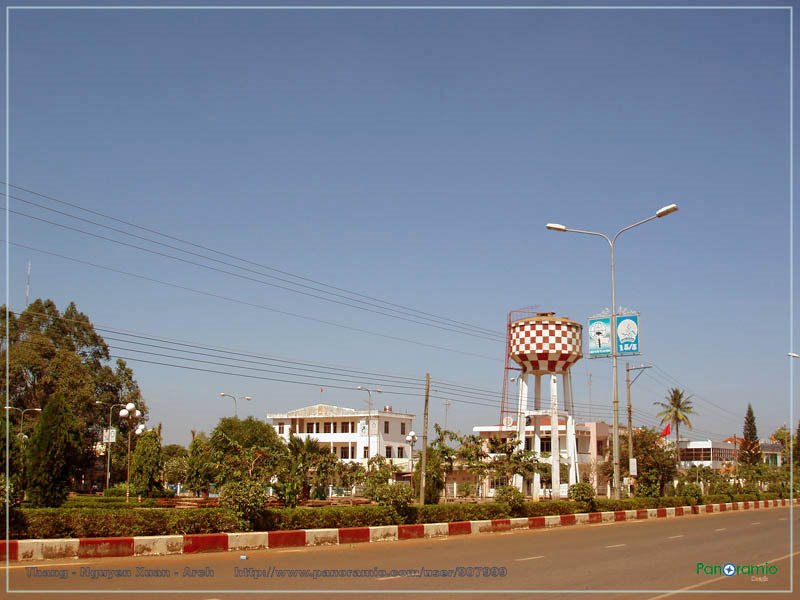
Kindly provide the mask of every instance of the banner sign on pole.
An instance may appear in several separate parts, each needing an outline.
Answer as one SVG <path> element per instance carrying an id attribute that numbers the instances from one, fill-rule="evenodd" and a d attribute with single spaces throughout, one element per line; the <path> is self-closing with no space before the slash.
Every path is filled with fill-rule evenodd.
<path id="1" fill-rule="evenodd" d="M 110 429 L 103 429 L 103 443 L 116 443 L 117 428 L 112 428 Z"/>
<path id="2" fill-rule="evenodd" d="M 589 358 L 607 357 L 612 355 L 612 334 L 611 317 L 595 317 L 589 319 L 588 323 L 589 341 Z"/>
<path id="3" fill-rule="evenodd" d="M 617 354 L 622 356 L 625 355 L 636 355 L 640 353 L 639 348 L 639 330 L 638 315 L 621 315 L 617 316 Z"/>

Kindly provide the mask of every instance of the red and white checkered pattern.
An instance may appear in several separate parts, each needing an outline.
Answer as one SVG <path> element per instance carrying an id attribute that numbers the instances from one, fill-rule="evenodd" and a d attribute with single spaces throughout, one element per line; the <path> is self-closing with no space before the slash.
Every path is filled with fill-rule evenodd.
<path id="1" fill-rule="evenodd" d="M 528 372 L 553 373 L 564 373 L 582 356 L 582 326 L 575 322 L 562 318 L 536 317 L 517 321 L 511 325 L 510 350 L 510 357 Z"/>

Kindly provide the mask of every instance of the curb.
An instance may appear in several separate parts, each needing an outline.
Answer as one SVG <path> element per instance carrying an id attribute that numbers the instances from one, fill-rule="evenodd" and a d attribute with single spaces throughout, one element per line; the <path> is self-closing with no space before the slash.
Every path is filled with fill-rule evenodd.
<path id="1" fill-rule="evenodd" d="M 533 529 L 675 517 L 731 511 L 767 508 L 791 505 L 788 499 L 662 508 L 629 510 L 443 523 L 259 532 L 198 534 L 101 538 L 78 538 L 34 540 L 0 540 L 0 559 L 12 561 L 40 560 L 55 558 L 88 558 L 142 556 L 296 547 L 366 543 L 461 535 L 502 532 L 518 529 Z"/>

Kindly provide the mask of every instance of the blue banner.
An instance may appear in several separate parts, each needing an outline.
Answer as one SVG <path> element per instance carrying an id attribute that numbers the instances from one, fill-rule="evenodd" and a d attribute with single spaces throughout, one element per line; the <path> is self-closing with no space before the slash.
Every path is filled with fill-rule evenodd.
<path id="1" fill-rule="evenodd" d="M 590 318 L 588 321 L 589 349 L 589 354 L 590 358 L 612 356 L 612 329 L 610 317 L 602 317 L 600 318 Z"/>
<path id="2" fill-rule="evenodd" d="M 623 315 L 617 317 L 617 355 L 634 355 L 640 353 L 639 346 L 639 328 L 638 315 Z"/>

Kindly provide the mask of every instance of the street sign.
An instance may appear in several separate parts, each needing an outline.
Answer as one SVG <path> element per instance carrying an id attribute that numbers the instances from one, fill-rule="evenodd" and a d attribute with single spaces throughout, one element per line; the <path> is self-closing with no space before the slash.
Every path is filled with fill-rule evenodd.
<path id="1" fill-rule="evenodd" d="M 637 313 L 629 315 L 623 315 L 617 316 L 617 354 L 621 356 L 640 354 L 639 347 L 639 326 Z"/>
<path id="2" fill-rule="evenodd" d="M 637 465 L 637 459 L 635 458 L 630 458 L 629 461 L 629 471 L 630 475 L 634 477 L 638 476 Z"/>
<path id="3" fill-rule="evenodd" d="M 115 443 L 117 435 L 117 428 L 113 428 L 109 429 L 103 429 L 103 443 Z"/>
<path id="4" fill-rule="evenodd" d="M 612 346 L 611 335 L 612 329 L 610 317 L 601 317 L 599 318 L 591 318 L 588 320 L 589 344 L 589 354 L 590 358 L 607 357 L 612 355 Z"/>

